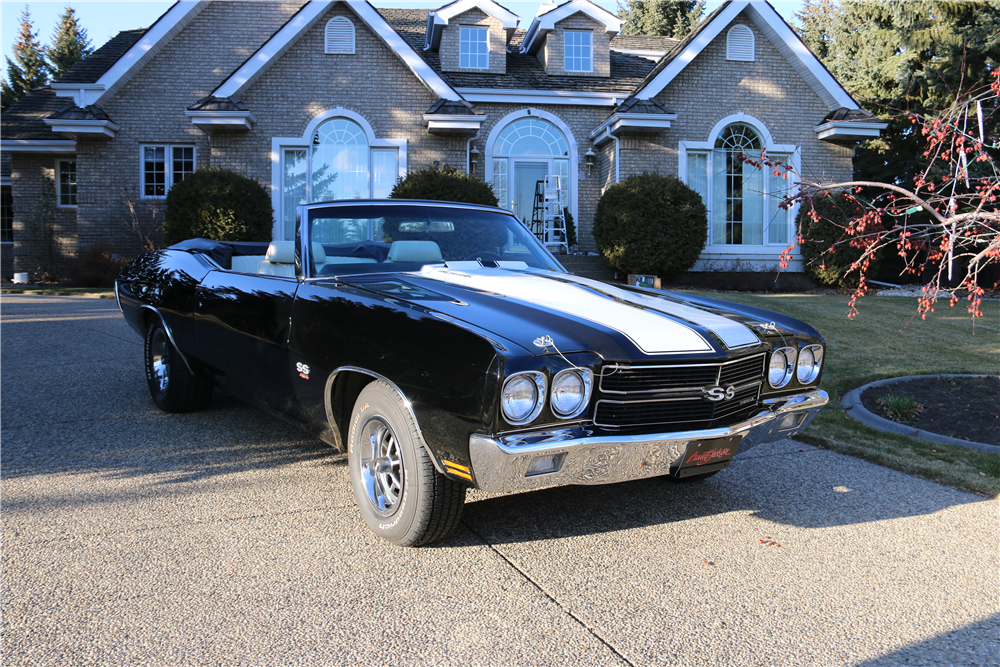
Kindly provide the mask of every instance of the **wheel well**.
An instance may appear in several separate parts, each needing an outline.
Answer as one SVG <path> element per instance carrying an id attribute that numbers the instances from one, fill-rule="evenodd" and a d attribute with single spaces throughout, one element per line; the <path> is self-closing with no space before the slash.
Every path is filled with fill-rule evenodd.
<path id="1" fill-rule="evenodd" d="M 353 371 L 341 371 L 336 375 L 330 388 L 327 406 L 328 417 L 331 421 L 331 425 L 336 428 L 341 451 L 346 451 L 350 418 L 358 397 L 365 386 L 374 380 L 373 376 L 364 373 Z"/>

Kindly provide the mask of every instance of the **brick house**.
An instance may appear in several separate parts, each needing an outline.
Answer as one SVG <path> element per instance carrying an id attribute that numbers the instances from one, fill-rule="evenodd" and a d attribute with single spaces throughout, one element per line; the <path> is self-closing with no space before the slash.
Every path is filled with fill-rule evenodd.
<path id="1" fill-rule="evenodd" d="M 408 171 L 444 163 L 490 181 L 502 205 L 530 219 L 536 180 L 549 174 L 562 176 L 564 203 L 577 222 L 580 250 L 595 250 L 591 230 L 595 207 L 604 189 L 628 175 L 650 171 L 676 175 L 702 194 L 709 209 L 710 235 L 696 271 L 741 266 L 772 267 L 794 233 L 793 215 L 774 204 L 788 183 L 740 166 L 733 153 L 766 149 L 814 177 L 839 180 L 851 176 L 853 145 L 884 127 L 854 102 L 768 3 L 733 0 L 717 8 L 683 40 L 619 35 L 621 19 L 586 0 L 542 5 L 526 30 L 516 29 L 521 19 L 491 0 L 458 0 L 435 10 L 377 9 L 362 1 L 254 2 L 178 2 L 148 29 L 122 32 L 59 80 L 24 97 L 2 117 L 4 211 L 3 273 L 34 270 L 45 251 L 63 263 L 94 243 L 128 254 L 139 251 L 135 226 L 162 212 L 167 189 L 199 167 L 236 169 L 258 179 L 272 193 L 275 239 L 291 238 L 295 206 L 306 201 L 385 196 Z M 56 203 L 49 216 L 53 239 L 47 246 L 37 229 L 38 210 L 47 190 Z"/>

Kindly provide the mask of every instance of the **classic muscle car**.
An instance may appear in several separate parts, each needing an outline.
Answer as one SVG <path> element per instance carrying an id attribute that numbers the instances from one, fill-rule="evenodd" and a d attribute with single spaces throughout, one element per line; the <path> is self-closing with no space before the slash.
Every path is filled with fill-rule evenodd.
<path id="1" fill-rule="evenodd" d="M 734 453 L 802 432 L 829 398 L 818 387 L 826 349 L 822 337 L 806 323 L 775 313 L 707 298 L 600 282 L 571 275 L 519 219 L 501 209 L 452 203 L 385 200 L 301 205 L 294 242 L 230 243 L 194 239 L 131 261 L 116 283 L 116 295 L 126 321 L 144 338 L 145 369 L 153 402 L 165 412 L 182 412 L 206 407 L 216 385 L 299 426 L 347 454 L 356 505 L 373 532 L 398 545 L 415 546 L 443 538 L 458 525 L 467 487 L 507 493 L 571 484 L 603 484 L 657 476 L 677 481 L 702 479 L 728 467 Z"/>

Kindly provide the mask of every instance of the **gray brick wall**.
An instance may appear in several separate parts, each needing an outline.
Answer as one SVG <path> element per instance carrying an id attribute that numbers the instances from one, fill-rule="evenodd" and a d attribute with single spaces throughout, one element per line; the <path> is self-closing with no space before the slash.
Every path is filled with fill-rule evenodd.
<path id="1" fill-rule="evenodd" d="M 52 278 L 64 277 L 70 268 L 78 246 L 76 208 L 57 208 L 55 197 L 56 162 L 61 159 L 72 159 L 71 155 L 57 157 L 50 155 L 13 154 L 11 186 L 13 194 L 13 266 L 11 272 L 28 272 L 32 280 L 41 279 L 43 270 Z M 42 205 L 47 198 L 48 204 Z M 46 186 L 47 181 L 52 188 Z"/>
<path id="2" fill-rule="evenodd" d="M 814 128 L 830 110 L 748 18 L 742 15 L 734 22 L 747 24 L 755 31 L 755 62 L 726 61 L 726 28 L 656 98 L 679 116 L 669 129 L 657 135 L 632 135 L 622 141 L 622 177 L 647 171 L 678 175 L 678 141 L 708 141 L 711 130 L 723 118 L 741 111 L 766 124 L 775 143 L 800 146 L 802 150 L 802 167 L 806 176 L 822 179 L 837 179 L 851 177 L 853 147 L 818 141 Z"/>
<path id="3" fill-rule="evenodd" d="M 439 52 L 442 71 L 447 71 L 496 74 L 506 74 L 506 34 L 501 21 L 477 9 L 467 11 L 452 18 L 442 32 Z M 488 27 L 489 69 L 472 68 L 464 68 L 460 66 L 460 38 L 461 26 Z"/>
<path id="4" fill-rule="evenodd" d="M 100 105 L 121 128 L 115 139 L 109 142 L 78 142 L 78 229 L 81 249 L 96 242 L 108 242 L 116 253 L 135 254 L 141 249 L 131 230 L 133 206 L 147 227 L 155 227 L 165 208 L 164 199 L 145 199 L 139 194 L 141 145 L 146 144 L 179 144 L 195 146 L 197 167 L 212 166 L 212 151 L 208 136 L 193 125 L 185 113 L 187 107 L 209 94 L 300 8 L 302 2 L 212 2 L 182 31 L 176 36 L 110 100 Z M 153 235 L 162 243 L 162 233 Z"/>

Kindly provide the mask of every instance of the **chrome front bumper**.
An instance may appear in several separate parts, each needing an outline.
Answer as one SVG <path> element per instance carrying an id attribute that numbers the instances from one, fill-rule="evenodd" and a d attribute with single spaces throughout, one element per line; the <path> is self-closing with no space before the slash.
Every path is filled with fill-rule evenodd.
<path id="1" fill-rule="evenodd" d="M 490 492 L 508 493 L 571 484 L 607 484 L 669 474 L 679 466 L 689 444 L 693 442 L 743 435 L 738 452 L 746 451 L 759 444 L 794 436 L 804 431 L 829 399 L 825 391 L 814 390 L 803 393 L 764 401 L 765 410 L 745 421 L 728 427 L 691 431 L 615 436 L 593 436 L 590 428 L 583 426 L 541 432 L 523 433 L 497 439 L 476 435 L 470 437 L 470 454 L 477 487 Z M 565 454 L 557 471 L 541 474 L 529 474 L 529 466 L 540 457 L 554 457 Z"/>

